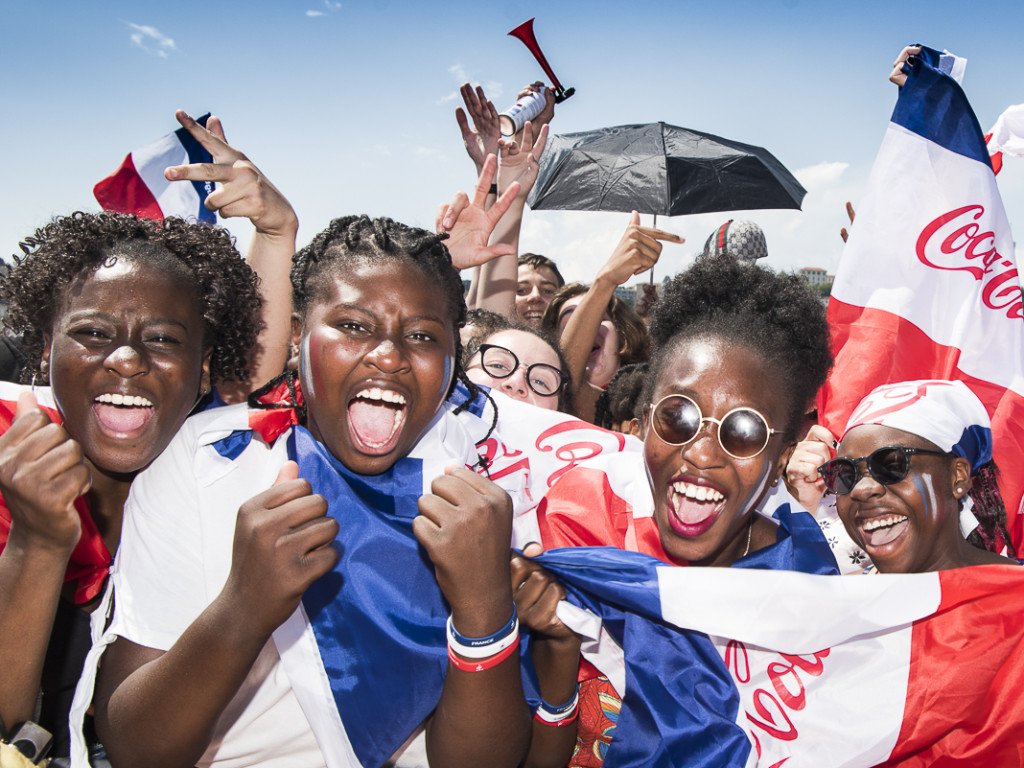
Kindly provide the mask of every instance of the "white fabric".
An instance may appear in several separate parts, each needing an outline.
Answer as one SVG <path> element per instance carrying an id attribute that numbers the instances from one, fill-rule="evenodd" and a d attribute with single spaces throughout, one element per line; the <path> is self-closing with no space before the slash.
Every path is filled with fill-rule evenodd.
<path id="1" fill-rule="evenodd" d="M 113 621 L 100 640 L 101 647 L 118 636 L 144 646 L 166 651 L 220 592 L 228 576 L 236 513 L 241 503 L 270 486 L 287 457 L 285 441 L 279 440 L 273 449 L 254 436 L 252 443 L 228 469 L 204 486 L 193 469 L 201 463 L 208 469 L 221 466 L 212 459 L 213 449 L 202 446 L 246 424 L 244 405 L 206 412 L 188 420 L 161 456 L 135 480 L 125 509 L 121 543 L 110 578 L 116 604 Z M 230 768 L 257 765 L 273 768 L 291 766 L 322 766 L 327 764 L 281 664 L 273 641 L 267 642 L 246 679 L 221 718 L 210 746 L 197 765 Z M 93 677 L 93 668 L 89 663 L 77 696 L 84 699 L 83 685 Z M 98 662 L 98 652 L 89 662 Z"/>
<path id="2" fill-rule="evenodd" d="M 220 456 L 211 444 L 247 426 L 247 407 L 231 405 L 191 417 L 157 460 L 134 481 L 125 511 L 120 549 L 111 572 L 111 586 L 116 596 L 116 610 L 110 627 L 103 633 L 101 611 L 94 614 L 94 648 L 75 699 L 88 707 L 102 648 L 119 636 L 148 647 L 166 651 L 219 594 L 229 574 L 236 515 L 241 504 L 270 486 L 287 457 L 287 435 L 282 435 L 271 448 L 254 433 L 249 445 L 234 461 Z M 311 628 L 301 607 L 276 631 L 222 717 L 210 746 L 198 764 L 200 768 L 315 766 L 346 768 L 359 766 L 341 722 Z M 465 426 L 475 424 L 474 417 L 456 416 L 445 406 L 409 455 L 423 461 L 424 490 L 449 465 L 476 461 L 475 437 Z M 424 737 L 415 734 L 392 759 L 395 768 L 426 768 Z M 514 506 L 522 506 L 522 477 L 512 473 L 502 484 L 513 498 Z"/>
<path id="3" fill-rule="evenodd" d="M 1010 107 L 1000 115 L 990 132 L 992 134 L 987 144 L 990 153 L 1001 152 L 1018 156 L 1024 156 L 1024 104 L 1019 104 Z"/>

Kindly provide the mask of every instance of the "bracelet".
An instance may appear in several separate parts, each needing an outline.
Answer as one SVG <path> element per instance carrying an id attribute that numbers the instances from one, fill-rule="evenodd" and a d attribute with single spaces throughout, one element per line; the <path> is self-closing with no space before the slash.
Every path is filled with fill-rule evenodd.
<path id="1" fill-rule="evenodd" d="M 557 707 L 553 707 L 542 698 L 534 715 L 535 719 L 547 725 L 558 727 L 563 727 L 572 723 L 578 717 L 579 687 L 577 682 L 576 692 L 569 701 Z"/>
<path id="2" fill-rule="evenodd" d="M 518 641 L 518 621 L 516 609 L 513 604 L 513 612 L 509 621 L 498 631 L 488 636 L 477 638 L 469 638 L 459 633 L 454 627 L 452 619 L 449 615 L 447 624 L 448 644 L 456 653 L 465 658 L 474 659 L 488 658 L 500 652 Z"/>
<path id="3" fill-rule="evenodd" d="M 514 642 L 506 648 L 492 656 L 470 662 L 459 658 L 455 653 L 450 644 L 448 648 L 448 658 L 452 665 L 458 669 L 469 672 L 477 672 L 486 670 L 498 665 L 514 654 L 518 652 L 519 646 L 518 642 Z M 518 641 L 518 628 L 513 637 Z"/>
<path id="4" fill-rule="evenodd" d="M 498 195 L 497 194 L 498 192 L 498 188 L 496 183 L 492 183 L 492 185 L 490 186 L 488 194 Z"/>

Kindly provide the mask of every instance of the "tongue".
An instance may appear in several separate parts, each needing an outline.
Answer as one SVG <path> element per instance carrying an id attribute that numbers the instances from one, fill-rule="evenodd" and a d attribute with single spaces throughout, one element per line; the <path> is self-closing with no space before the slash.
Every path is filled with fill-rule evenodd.
<path id="1" fill-rule="evenodd" d="M 685 524 L 690 525 L 699 524 L 714 514 L 718 503 L 706 501 L 701 502 L 681 494 L 674 494 L 674 504 L 676 517 Z"/>
<path id="2" fill-rule="evenodd" d="M 903 520 L 894 525 L 876 529 L 870 532 L 866 531 L 864 533 L 865 544 L 872 547 L 880 547 L 892 542 L 900 536 L 905 530 L 908 524 L 909 520 Z"/>
<path id="3" fill-rule="evenodd" d="M 396 409 L 390 406 L 361 399 L 357 399 L 349 405 L 349 422 L 351 427 L 360 440 L 371 446 L 378 446 L 387 442 L 393 434 L 398 413 Z"/>
<path id="4" fill-rule="evenodd" d="M 103 426 L 112 431 L 124 433 L 133 432 L 143 427 L 151 417 L 152 409 L 147 407 L 120 407 L 108 404 L 98 403 L 95 406 L 95 412 L 98 420 Z"/>

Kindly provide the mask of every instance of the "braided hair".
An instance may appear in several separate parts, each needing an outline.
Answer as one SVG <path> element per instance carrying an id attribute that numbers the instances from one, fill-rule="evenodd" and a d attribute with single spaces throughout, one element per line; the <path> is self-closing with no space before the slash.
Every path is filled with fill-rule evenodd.
<path id="1" fill-rule="evenodd" d="M 456 341 L 453 378 L 446 396 L 450 396 L 460 380 L 469 391 L 471 397 L 457 408 L 457 412 L 466 408 L 480 391 L 465 375 L 459 331 L 466 323 L 467 312 L 462 281 L 443 242 L 448 236 L 409 226 L 385 217 L 370 219 L 367 215 L 342 217 L 335 219 L 307 245 L 294 255 L 291 276 L 294 310 L 302 316 L 307 312 L 312 301 L 332 280 L 338 269 L 347 265 L 393 263 L 413 265 L 441 289 L 441 298 L 452 321 L 453 337 Z"/>
<path id="2" fill-rule="evenodd" d="M 969 495 L 973 502 L 973 513 L 980 524 L 967 536 L 967 541 L 977 547 L 999 553 L 1004 544 L 1010 557 L 1016 557 L 1016 551 L 1006 527 L 1006 511 L 997 483 L 999 473 L 995 461 L 990 461 L 980 467 L 971 480 Z"/>

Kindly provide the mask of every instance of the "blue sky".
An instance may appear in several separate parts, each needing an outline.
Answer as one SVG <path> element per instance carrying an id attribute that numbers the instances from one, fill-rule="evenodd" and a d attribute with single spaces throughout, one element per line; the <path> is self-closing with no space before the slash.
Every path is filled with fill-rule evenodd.
<path id="1" fill-rule="evenodd" d="M 16 253 L 18 241 L 54 214 L 97 209 L 91 187 L 118 166 L 126 153 L 174 129 L 174 109 L 221 116 L 230 142 L 248 154 L 292 201 L 301 219 L 300 245 L 336 216 L 364 212 L 430 227 L 437 205 L 474 182 L 453 115 L 460 81 L 482 82 L 500 110 L 510 104 L 520 86 L 544 75 L 523 45 L 505 33 L 532 15 L 540 43 L 561 81 L 578 93 L 558 108 L 553 132 L 659 120 L 766 147 L 800 178 L 809 192 L 802 211 L 740 213 L 766 229 L 770 264 L 779 270 L 815 265 L 834 272 L 843 246 L 836 231 L 846 222 L 842 203 L 861 194 L 897 93 L 885 78 L 902 45 L 918 41 L 968 57 L 965 89 L 984 129 L 1009 105 L 1024 102 L 1024 70 L 1017 54 L 1024 22 L 1024 2 L 1007 0 L 968 5 L 939 0 L 919 9 L 889 2 L 810 3 L 805 0 L 690 2 L 556 2 L 520 4 L 333 0 L 114 2 L 37 2 L 5 5 L 0 13 L 0 64 L 3 68 L 7 183 L 3 185 L 0 254 Z M 528 211 L 521 247 L 556 258 L 569 279 L 588 279 L 615 246 L 627 215 Z M 659 224 L 688 238 L 683 246 L 666 246 L 657 277 L 687 266 L 712 229 L 730 215 L 659 218 Z M 1024 228 L 1024 158 L 1008 158 L 999 182 L 1014 230 Z M 246 224 L 230 223 L 244 250 L 250 232 Z"/>

